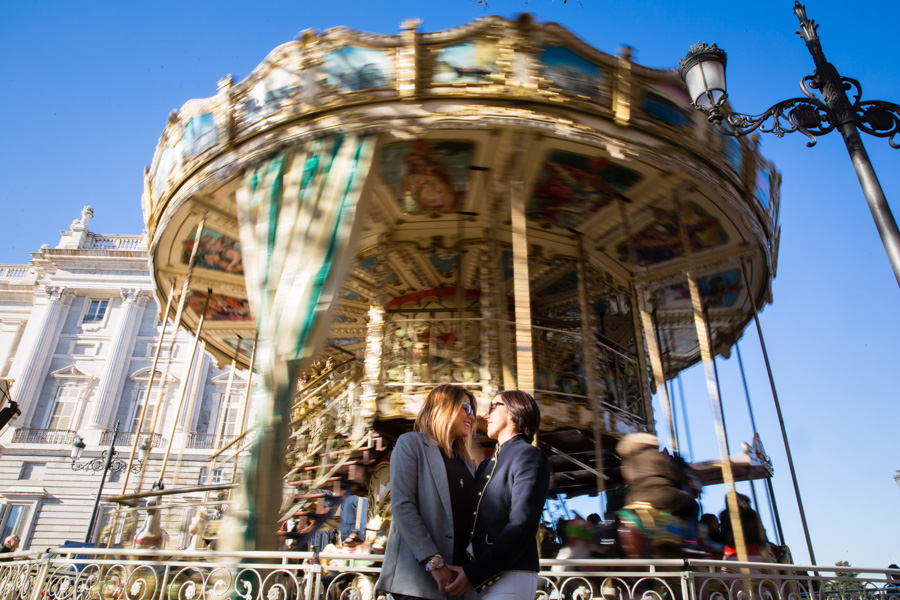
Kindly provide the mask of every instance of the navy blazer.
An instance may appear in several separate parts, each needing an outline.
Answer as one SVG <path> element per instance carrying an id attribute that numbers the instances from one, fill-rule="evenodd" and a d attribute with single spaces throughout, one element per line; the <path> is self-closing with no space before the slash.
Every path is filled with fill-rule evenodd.
<path id="1" fill-rule="evenodd" d="M 462 567 L 475 589 L 487 584 L 506 571 L 539 572 L 539 557 L 537 543 L 537 535 L 550 482 L 550 464 L 543 451 L 529 443 L 523 435 L 517 435 L 498 447 L 493 457 L 481 463 L 477 471 L 475 489 L 479 490 L 473 501 L 475 521 L 472 534 L 473 560 Z"/>

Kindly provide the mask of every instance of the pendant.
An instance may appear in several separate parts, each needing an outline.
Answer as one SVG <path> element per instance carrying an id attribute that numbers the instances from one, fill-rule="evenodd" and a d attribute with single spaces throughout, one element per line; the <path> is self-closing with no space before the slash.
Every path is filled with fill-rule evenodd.
<path id="1" fill-rule="evenodd" d="M 464 480 L 462 477 L 460 480 L 460 486 L 461 488 L 464 487 Z"/>

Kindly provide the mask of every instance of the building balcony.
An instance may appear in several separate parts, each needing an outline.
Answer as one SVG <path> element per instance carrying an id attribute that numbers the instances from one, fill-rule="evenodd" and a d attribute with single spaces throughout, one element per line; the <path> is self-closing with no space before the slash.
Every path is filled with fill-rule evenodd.
<path id="1" fill-rule="evenodd" d="M 165 441 L 160 434 L 156 433 L 152 434 L 146 433 L 141 433 L 138 445 L 140 445 L 149 438 L 150 442 L 150 447 L 159 447 L 165 443 Z M 116 436 L 116 446 L 133 446 L 134 442 L 135 432 L 119 432 Z M 101 446 L 110 444 L 113 439 L 114 431 L 106 431 L 101 435 L 100 442 Z"/>
<path id="2" fill-rule="evenodd" d="M 14 432 L 12 443 L 38 444 L 71 445 L 75 440 L 76 436 L 76 432 L 72 430 L 50 429 L 20 428 Z"/>
<path id="3" fill-rule="evenodd" d="M 189 433 L 187 441 L 186 448 L 197 449 L 219 449 L 231 443 L 237 436 L 232 435 L 225 435 L 219 436 L 218 443 L 216 443 L 216 434 Z"/>

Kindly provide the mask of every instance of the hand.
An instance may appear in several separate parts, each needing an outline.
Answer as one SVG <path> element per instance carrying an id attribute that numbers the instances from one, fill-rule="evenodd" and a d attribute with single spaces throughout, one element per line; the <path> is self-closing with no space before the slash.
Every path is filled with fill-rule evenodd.
<path id="1" fill-rule="evenodd" d="M 444 567 L 432 570 L 431 573 L 438 585 L 439 589 L 442 593 L 446 593 L 446 586 L 454 581 L 455 574 L 450 571 L 449 565 L 445 565 Z"/>
<path id="2" fill-rule="evenodd" d="M 442 590 L 450 595 L 459 596 L 463 595 L 473 590 L 473 587 L 462 567 L 447 565 L 447 569 L 456 573 L 456 578 Z"/>

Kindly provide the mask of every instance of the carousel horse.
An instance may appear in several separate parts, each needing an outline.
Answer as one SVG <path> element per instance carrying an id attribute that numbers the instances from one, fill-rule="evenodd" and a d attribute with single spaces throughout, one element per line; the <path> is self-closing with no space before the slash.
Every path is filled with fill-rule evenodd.
<path id="1" fill-rule="evenodd" d="M 667 511 L 658 509 L 645 502 L 633 502 L 617 512 L 617 526 L 618 542 L 626 558 L 663 558 L 706 557 L 709 553 L 697 538 L 697 524 L 677 516 Z"/>
<path id="2" fill-rule="evenodd" d="M 147 517 L 142 528 L 137 534 L 134 539 L 134 547 L 142 549 L 158 549 L 162 548 L 165 534 L 161 527 L 161 523 L 160 506 L 161 500 L 159 496 L 155 496 L 148 501 L 146 506 L 147 512 Z"/>

